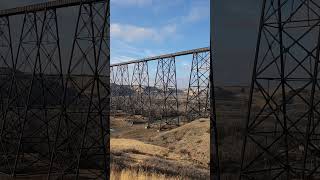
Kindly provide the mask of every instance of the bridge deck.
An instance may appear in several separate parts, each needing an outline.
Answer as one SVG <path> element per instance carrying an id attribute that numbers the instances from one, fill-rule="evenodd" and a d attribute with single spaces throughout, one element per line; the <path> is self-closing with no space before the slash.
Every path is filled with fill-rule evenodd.
<path id="1" fill-rule="evenodd" d="M 187 55 L 197 53 L 206 52 L 210 51 L 210 48 L 208 47 L 204 48 L 201 48 L 189 50 L 177 52 L 175 53 L 168 54 L 157 56 L 151 57 L 135 60 L 125 62 L 121 63 L 118 63 L 110 65 L 111 67 L 124 65 L 136 63 L 150 61 L 160 59 L 174 57 Z"/>
<path id="2" fill-rule="evenodd" d="M 57 0 L 55 1 L 50 1 L 48 2 L 35 4 L 21 7 L 12 8 L 10 9 L 0 10 L 0 17 L 10 16 L 28 13 L 32 12 L 43 11 L 47 9 L 56 9 L 66 7 L 75 6 L 80 5 L 81 2 L 85 4 L 91 3 L 93 2 L 97 2 L 106 1 L 104 0 Z"/>

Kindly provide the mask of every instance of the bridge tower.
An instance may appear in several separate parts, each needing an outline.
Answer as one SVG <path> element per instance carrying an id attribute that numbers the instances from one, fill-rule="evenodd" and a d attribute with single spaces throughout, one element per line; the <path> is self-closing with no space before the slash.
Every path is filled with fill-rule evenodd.
<path id="1" fill-rule="evenodd" d="M 117 82 L 116 74 L 117 76 L 117 67 L 111 66 L 110 69 L 110 87 L 111 91 L 110 100 L 110 109 L 111 111 L 116 110 L 117 104 L 116 98 L 118 95 L 119 89 L 118 91 L 119 86 L 116 86 L 118 85 L 116 84 L 120 82 Z"/>
<path id="2" fill-rule="evenodd" d="M 297 1 L 293 0 L 264 0 L 262 4 L 262 9 L 252 77 L 252 81 L 249 100 L 245 134 L 243 145 L 241 163 L 241 172 L 240 179 L 313 179 L 320 176 L 320 152 L 319 147 L 320 143 L 319 134 L 319 105 L 320 101 L 318 73 L 320 34 L 319 26 L 320 20 L 320 2 L 308 0 Z"/>
<path id="3" fill-rule="evenodd" d="M 110 83 L 110 39 L 109 35 L 110 15 L 110 0 L 103 1 L 93 1 L 86 3 L 80 3 L 73 43 L 66 76 L 62 107 L 54 143 L 54 150 L 51 154 L 50 168 L 49 175 L 57 173 L 63 178 L 71 174 L 78 180 L 88 170 L 91 179 L 109 179 L 110 175 L 109 141 L 110 131 L 109 127 Z"/>
<path id="4" fill-rule="evenodd" d="M 149 75 L 148 62 L 144 61 L 145 62 L 139 62 L 134 64 L 131 83 L 132 95 L 130 100 L 132 109 L 132 114 L 139 114 L 148 117 L 148 121 L 149 121 L 150 111 L 151 102 L 150 95 L 150 84 L 149 79 L 150 81 Z"/>
<path id="5" fill-rule="evenodd" d="M 8 16 L 4 16 L 6 17 L 0 17 L 0 69 L 0 79 L 1 79 L 0 83 L 0 87 L 2 87 L 0 91 L 0 113 L 2 117 L 6 105 L 5 102 L 9 94 L 9 90 L 11 80 L 11 76 L 13 72 L 14 55 L 13 54 L 12 40 L 11 33 L 10 20 Z"/>
<path id="6" fill-rule="evenodd" d="M 126 112 L 128 112 L 130 105 L 130 95 L 131 91 L 129 71 L 128 64 L 123 65 L 117 66 L 116 65 L 115 82 L 119 83 L 118 85 L 117 83 L 117 88 L 115 88 L 117 96 L 115 97 L 116 105 L 117 109 L 120 109 Z"/>
<path id="7" fill-rule="evenodd" d="M 49 164 L 45 163 L 41 168 L 36 164 L 44 158 L 50 159 L 51 152 L 53 147 L 54 132 L 57 130 L 54 124 L 59 114 L 61 99 L 60 93 L 63 91 L 63 83 L 59 37 L 57 23 L 57 18 L 55 9 L 51 9 L 43 12 L 35 12 L 25 13 L 16 57 L 14 62 L 8 66 L 12 73 L 6 75 L 10 78 L 8 85 L 3 87 L 7 92 L 6 98 L 3 102 L 4 104 L 3 115 L 1 119 L 1 137 L 0 141 L 2 145 L 1 149 L 3 166 L 1 171 L 7 174 L 14 176 L 18 174 L 22 174 L 26 167 L 36 169 L 37 172 L 47 170 Z M 39 155 L 32 158 L 27 158 L 25 154 L 31 151 Z"/>
<path id="8" fill-rule="evenodd" d="M 109 81 L 110 77 L 109 70 L 110 61 L 109 44 L 109 0 L 83 0 L 70 2 L 56 1 L 2 11 L 0 17 L 0 45 L 1 87 L 0 146 L 0 173 L 12 178 L 31 175 L 41 175 L 56 179 L 80 179 L 85 177 L 95 179 L 109 179 L 109 157 L 108 153 L 109 145 Z M 63 72 L 60 37 L 57 8 L 75 6 L 79 8 L 76 27 L 71 54 L 66 74 Z M 13 58 L 9 16 L 24 15 L 18 42 L 17 54 Z"/>
<path id="9" fill-rule="evenodd" d="M 201 117 L 208 117 L 209 115 L 208 109 L 209 105 L 209 84 L 210 62 L 210 52 L 202 52 L 200 53 L 194 53 L 191 68 L 187 98 L 186 111 L 188 119 L 191 120 Z"/>
<path id="10" fill-rule="evenodd" d="M 179 109 L 178 94 L 176 75 L 176 64 L 175 57 L 171 57 L 169 58 L 162 58 L 158 60 L 157 70 L 156 75 L 155 83 L 154 87 L 158 89 L 161 92 L 156 92 L 154 103 L 154 109 L 160 109 L 159 115 L 160 121 L 159 127 L 160 131 L 164 124 L 179 125 L 179 121 L 180 119 L 178 109 Z"/>

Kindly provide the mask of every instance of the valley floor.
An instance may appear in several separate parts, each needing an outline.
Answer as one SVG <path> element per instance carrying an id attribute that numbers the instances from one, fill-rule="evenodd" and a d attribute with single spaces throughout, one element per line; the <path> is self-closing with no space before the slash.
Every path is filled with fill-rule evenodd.
<path id="1" fill-rule="evenodd" d="M 111 125 L 112 129 L 111 136 L 111 155 L 112 171 L 111 178 L 116 179 L 145 179 L 168 179 L 172 178 L 173 179 L 209 179 L 209 156 L 210 152 L 209 147 L 210 143 L 209 124 L 209 119 L 199 119 L 172 129 L 158 132 L 156 128 L 146 129 L 144 123 L 138 123 L 131 126 L 127 121 L 129 117 L 124 115 L 111 118 Z"/>

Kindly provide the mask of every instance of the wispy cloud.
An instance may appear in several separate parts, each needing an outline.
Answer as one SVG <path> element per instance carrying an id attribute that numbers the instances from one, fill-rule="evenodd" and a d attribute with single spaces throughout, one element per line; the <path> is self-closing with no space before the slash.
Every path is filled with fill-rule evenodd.
<path id="1" fill-rule="evenodd" d="M 201 22 L 201 21 L 210 19 L 210 1 L 206 0 L 198 0 L 200 1 L 193 2 L 187 7 L 189 7 L 187 11 L 185 14 L 178 16 L 172 18 L 168 20 L 169 23 L 174 24 L 179 28 L 177 29 L 181 29 L 182 26 L 187 26 L 191 25 L 195 23 Z"/>
<path id="2" fill-rule="evenodd" d="M 148 40 L 157 41 L 161 41 L 165 39 L 175 35 L 177 28 L 175 24 L 166 25 L 166 26 L 158 28 L 150 27 L 145 27 L 128 24 L 113 23 L 112 25 L 111 23 L 111 37 L 114 38 L 128 42 L 141 41 Z"/>
<path id="3" fill-rule="evenodd" d="M 122 62 L 126 62 L 134 59 L 133 57 L 122 55 L 118 55 L 116 56 L 111 58 L 111 64 L 120 63 Z"/>
<path id="4" fill-rule="evenodd" d="M 199 0 L 191 3 L 190 8 L 185 15 L 179 16 L 167 21 L 167 24 L 160 26 L 140 26 L 135 24 L 129 23 L 131 24 L 125 23 L 115 23 L 111 24 L 111 37 L 117 39 L 128 42 L 143 41 L 156 41 L 161 42 L 167 39 L 172 38 L 178 38 L 184 35 L 178 33 L 182 28 L 182 26 L 187 25 L 191 23 L 195 23 L 204 19 L 209 18 L 210 14 L 209 3 L 211 1 L 205 0 Z M 135 4 L 136 5 L 146 5 L 154 3 L 159 3 L 159 1 L 151 0 L 111 0 L 115 3 L 131 5 Z M 177 3 L 181 3 L 181 1 L 175 0 L 175 4 Z"/>
<path id="5" fill-rule="evenodd" d="M 197 1 L 197 3 L 193 3 L 187 15 L 182 17 L 182 21 L 185 23 L 193 23 L 199 21 L 200 21 L 209 17 L 210 15 L 210 4 L 209 6 L 208 1 Z"/>
<path id="6" fill-rule="evenodd" d="M 111 0 L 111 3 L 116 5 L 127 6 L 141 6 L 139 7 L 147 6 L 152 4 L 153 0 Z"/>
<path id="7" fill-rule="evenodd" d="M 111 51 L 112 49 L 111 58 L 111 64 L 129 61 L 130 60 L 138 59 L 147 57 L 154 56 L 167 53 L 169 52 L 168 50 L 160 49 L 156 49 L 142 48 L 136 47 L 127 42 L 119 40 L 115 40 L 117 41 L 112 42 Z"/>

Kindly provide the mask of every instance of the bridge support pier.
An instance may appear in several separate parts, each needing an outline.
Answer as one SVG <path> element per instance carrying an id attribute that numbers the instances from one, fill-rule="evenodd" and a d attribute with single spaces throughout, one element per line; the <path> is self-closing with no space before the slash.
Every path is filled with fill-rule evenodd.
<path id="1" fill-rule="evenodd" d="M 208 52 L 204 52 L 202 53 L 194 53 L 191 67 L 191 71 L 189 81 L 186 109 L 187 118 L 190 120 L 201 117 L 209 117 L 209 113 L 208 109 L 209 105 L 209 84 L 210 62 L 210 53 Z"/>
<path id="2" fill-rule="evenodd" d="M 245 135 L 242 152 L 241 179 L 313 179 L 320 175 L 319 162 L 319 120 L 320 114 L 318 110 L 320 100 L 318 93 L 320 89 L 318 77 L 319 68 L 320 32 L 319 26 L 320 18 L 318 12 L 320 11 L 319 2 L 307 1 L 264 0 L 262 9 L 256 53 L 255 57 L 250 94 Z"/>
<path id="3" fill-rule="evenodd" d="M 160 90 L 160 92 L 157 92 L 154 98 L 153 102 L 155 111 L 160 110 L 159 114 L 160 118 L 159 129 L 161 130 L 163 126 L 163 123 L 168 124 L 172 124 L 179 125 L 180 118 L 178 109 L 179 109 L 178 95 L 177 90 L 176 69 L 176 65 L 175 56 L 170 58 L 163 58 L 158 60 L 157 71 L 156 76 L 155 83 L 154 87 Z"/>

